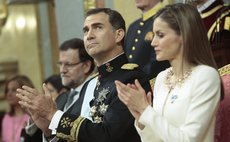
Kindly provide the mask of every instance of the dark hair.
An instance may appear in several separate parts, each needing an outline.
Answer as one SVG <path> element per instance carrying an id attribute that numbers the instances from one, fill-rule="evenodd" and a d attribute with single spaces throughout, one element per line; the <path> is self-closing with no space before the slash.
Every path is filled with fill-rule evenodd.
<path id="1" fill-rule="evenodd" d="M 86 17 L 88 17 L 88 16 L 103 12 L 104 13 L 108 15 L 109 17 L 109 19 L 108 19 L 110 23 L 114 29 L 114 30 L 123 29 L 125 33 L 126 31 L 125 20 L 123 18 L 120 13 L 116 11 L 109 8 L 97 8 L 89 10 L 86 14 Z M 124 44 L 125 35 L 121 42 L 122 44 L 123 46 Z"/>
<path id="2" fill-rule="evenodd" d="M 19 88 L 20 88 L 25 85 L 30 87 L 33 88 L 34 88 L 34 86 L 32 82 L 27 76 L 23 75 L 16 75 L 8 79 L 5 83 L 5 91 L 4 89 L 5 96 L 8 92 L 8 84 L 13 81 L 17 82 L 19 86 Z M 10 110 L 9 114 L 12 115 L 16 112 L 15 111 L 14 108 L 10 106 Z"/>
<path id="3" fill-rule="evenodd" d="M 47 83 L 53 84 L 51 85 L 56 89 L 59 94 L 62 89 L 65 89 L 69 90 L 70 88 L 65 86 L 64 87 L 62 83 L 61 76 L 59 74 L 56 74 L 52 75 L 45 79 L 44 83 L 48 84 Z"/>
<path id="4" fill-rule="evenodd" d="M 210 44 L 207 37 L 207 33 L 204 26 L 203 22 L 197 10 L 194 6 L 187 4 L 178 3 L 176 4 L 168 5 L 160 10 L 156 14 L 154 18 L 159 18 L 166 22 L 169 26 L 171 28 L 179 35 L 181 35 L 183 39 L 183 44 L 184 50 L 183 55 L 184 59 L 191 63 L 196 65 L 201 64 L 208 65 L 212 67 L 217 68 L 212 53 Z"/>
<path id="5" fill-rule="evenodd" d="M 86 51 L 85 49 L 83 40 L 77 38 L 73 38 L 73 39 L 68 40 L 62 43 L 60 47 L 59 46 L 59 51 L 67 51 L 69 49 L 78 50 L 79 54 L 79 58 L 81 62 L 89 61 L 91 62 L 91 66 L 89 72 L 88 72 L 89 74 L 93 72 L 95 67 L 94 61 L 92 57 L 90 56 L 89 55 Z"/>

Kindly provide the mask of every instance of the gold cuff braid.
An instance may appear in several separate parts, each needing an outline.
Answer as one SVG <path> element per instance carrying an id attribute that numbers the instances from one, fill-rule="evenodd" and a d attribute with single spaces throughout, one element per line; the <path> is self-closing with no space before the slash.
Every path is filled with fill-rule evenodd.
<path id="1" fill-rule="evenodd" d="M 73 126 L 70 131 L 70 135 L 67 135 L 63 133 L 57 133 L 57 137 L 58 137 L 65 140 L 72 142 L 73 141 L 78 141 L 78 135 L 80 128 L 80 127 L 82 123 L 82 122 L 86 119 L 82 117 L 78 117 L 73 123 Z"/>

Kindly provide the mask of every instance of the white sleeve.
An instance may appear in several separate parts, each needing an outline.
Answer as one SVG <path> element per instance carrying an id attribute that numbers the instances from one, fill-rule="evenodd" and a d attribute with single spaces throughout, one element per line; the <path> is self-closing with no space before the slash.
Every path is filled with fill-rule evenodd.
<path id="1" fill-rule="evenodd" d="M 148 125 L 145 125 L 145 128 L 141 130 L 137 125 L 137 121 L 135 121 L 135 127 L 141 138 L 141 141 L 144 142 L 155 142 L 162 141 L 160 137 L 154 132 L 153 133 L 152 126 Z M 152 113 L 152 111 L 153 111 L 151 106 L 148 106 L 145 111 L 145 113 Z M 146 116 L 144 117 L 148 117 L 150 116 Z M 144 124 L 143 122 L 142 124 Z"/>
<path id="2" fill-rule="evenodd" d="M 194 84 L 190 84 L 192 88 L 192 94 L 191 98 L 184 122 L 179 128 L 169 122 L 165 117 L 159 114 L 155 111 L 153 107 L 148 106 L 142 114 L 138 121 L 147 127 L 142 130 L 138 129 L 136 125 L 137 130 L 141 137 L 143 142 L 147 141 L 150 133 L 152 133 L 151 139 L 160 139 L 161 141 L 170 142 L 170 141 L 177 142 L 197 142 L 202 140 L 205 134 L 208 130 L 214 119 L 216 110 L 220 99 L 220 78 L 217 71 L 209 68 L 208 70 L 204 70 L 193 78 L 195 83 Z M 176 115 L 180 110 L 174 113 Z"/>
<path id="3" fill-rule="evenodd" d="M 59 122 L 61 118 L 64 113 L 63 111 L 58 110 L 54 115 L 51 120 L 49 127 L 50 130 L 52 130 L 52 134 L 56 134 L 56 132 Z"/>

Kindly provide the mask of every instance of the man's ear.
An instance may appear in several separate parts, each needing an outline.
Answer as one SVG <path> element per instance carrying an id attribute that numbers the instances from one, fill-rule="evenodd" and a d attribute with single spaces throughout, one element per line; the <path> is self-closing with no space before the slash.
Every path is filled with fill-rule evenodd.
<path id="1" fill-rule="evenodd" d="M 84 62 L 83 69 L 85 74 L 88 74 L 91 67 L 92 62 L 88 60 Z"/>
<path id="2" fill-rule="evenodd" d="M 122 40 L 125 36 L 125 31 L 123 29 L 120 29 L 116 30 L 116 38 L 115 36 L 116 40 L 116 43 L 118 43 L 122 41 Z"/>

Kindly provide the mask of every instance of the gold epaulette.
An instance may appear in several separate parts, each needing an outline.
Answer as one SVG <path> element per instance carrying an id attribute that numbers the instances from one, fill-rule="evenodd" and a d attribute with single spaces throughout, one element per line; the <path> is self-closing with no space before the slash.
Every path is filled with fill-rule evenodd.
<path id="1" fill-rule="evenodd" d="M 121 69 L 128 70 L 132 70 L 138 67 L 138 65 L 134 63 L 126 63 L 128 64 L 124 64 L 121 68 Z"/>

